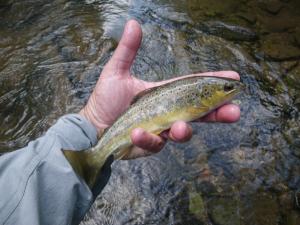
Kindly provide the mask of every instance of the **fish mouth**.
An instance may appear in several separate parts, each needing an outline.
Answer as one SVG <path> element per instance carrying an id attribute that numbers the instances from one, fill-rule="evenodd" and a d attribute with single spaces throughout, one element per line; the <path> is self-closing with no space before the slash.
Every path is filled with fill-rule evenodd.
<path id="1" fill-rule="evenodd" d="M 238 81 L 236 85 L 235 89 L 232 90 L 232 92 L 238 94 L 246 89 L 246 85 L 239 81 Z"/>
<path id="2" fill-rule="evenodd" d="M 226 93 L 226 94 L 229 98 L 233 98 L 238 95 L 246 89 L 246 85 L 240 82 L 238 82 L 235 88 L 232 90 Z"/>

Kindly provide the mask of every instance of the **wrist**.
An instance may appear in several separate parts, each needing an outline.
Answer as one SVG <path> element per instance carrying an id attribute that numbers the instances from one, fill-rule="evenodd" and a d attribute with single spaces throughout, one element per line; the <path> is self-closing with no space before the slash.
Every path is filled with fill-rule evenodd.
<path id="1" fill-rule="evenodd" d="M 98 135 L 102 133 L 104 129 L 105 129 L 109 126 L 103 123 L 98 119 L 96 119 L 96 115 L 95 117 L 94 113 L 87 109 L 86 105 L 85 107 L 80 110 L 79 115 L 80 115 L 86 119 L 88 121 L 96 128 Z"/>

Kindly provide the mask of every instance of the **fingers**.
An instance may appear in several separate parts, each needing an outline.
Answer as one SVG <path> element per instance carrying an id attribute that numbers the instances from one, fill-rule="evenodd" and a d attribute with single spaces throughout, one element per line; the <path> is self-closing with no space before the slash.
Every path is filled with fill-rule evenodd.
<path id="1" fill-rule="evenodd" d="M 229 78 L 237 80 L 240 80 L 240 77 L 238 73 L 234 71 L 220 71 L 216 72 L 213 72 L 199 73 L 182 76 L 171 79 L 158 82 L 148 82 L 146 83 L 146 87 L 149 88 L 159 86 L 173 81 L 188 77 L 203 76 L 211 76 L 220 77 Z"/>
<path id="2" fill-rule="evenodd" d="M 227 104 L 219 108 L 207 115 L 203 117 L 196 121 L 205 122 L 217 122 L 230 123 L 238 121 L 240 118 L 240 110 L 239 106 L 232 104 Z"/>
<path id="3" fill-rule="evenodd" d="M 131 134 L 131 138 L 134 145 L 144 149 L 146 149 L 154 153 L 159 152 L 162 148 L 164 146 L 165 142 L 164 138 L 160 136 L 152 134 L 140 128 L 137 128 L 133 130 Z"/>
<path id="4" fill-rule="evenodd" d="M 213 76 L 220 77 L 229 78 L 237 80 L 240 80 L 240 77 L 238 73 L 234 71 L 219 71 L 217 72 L 209 72 L 197 74 L 197 75 L 202 76 Z"/>
<path id="5" fill-rule="evenodd" d="M 135 147 L 130 151 L 129 155 L 126 156 L 125 159 L 131 159 L 151 155 L 160 151 L 164 147 L 167 138 L 168 138 L 176 142 L 185 142 L 189 140 L 192 136 L 192 129 L 190 125 L 182 121 L 177 121 L 171 126 L 170 130 L 165 132 L 161 136 L 152 134 L 140 128 L 137 128 L 132 131 L 131 136 L 132 142 Z"/>
<path id="6" fill-rule="evenodd" d="M 126 24 L 123 34 L 117 48 L 114 53 L 112 57 L 107 65 L 107 67 L 114 69 L 117 69 L 118 74 L 127 74 L 129 73 L 124 73 L 124 71 L 129 71 L 140 45 L 142 38 L 142 31 L 140 26 L 138 22 L 134 20 L 129 20 Z"/>
<path id="7" fill-rule="evenodd" d="M 168 134 L 169 138 L 174 141 L 177 142 L 181 142 L 179 143 L 185 142 L 190 140 L 192 136 L 192 127 L 187 123 L 183 121 L 177 121 L 172 125 L 170 130 Z"/>
<path id="8" fill-rule="evenodd" d="M 132 131 L 131 135 L 131 139 L 134 146 L 131 150 L 128 155 L 127 155 L 122 159 L 133 159 L 135 158 L 148 156 L 158 152 L 162 149 L 166 142 L 166 141 L 163 137 L 149 133 L 144 130 L 140 128 L 137 128 Z"/>
<path id="9" fill-rule="evenodd" d="M 154 153 L 159 152 L 162 148 L 164 145 L 166 141 L 166 139 L 170 139 L 176 142 L 185 142 L 190 140 L 192 136 L 192 127 L 187 123 L 183 121 L 177 121 L 171 126 L 170 130 L 165 132 L 160 135 L 156 135 L 148 132 L 140 128 L 137 128 L 132 131 L 131 136 L 131 137 L 133 144 L 141 148 L 146 149 Z"/>

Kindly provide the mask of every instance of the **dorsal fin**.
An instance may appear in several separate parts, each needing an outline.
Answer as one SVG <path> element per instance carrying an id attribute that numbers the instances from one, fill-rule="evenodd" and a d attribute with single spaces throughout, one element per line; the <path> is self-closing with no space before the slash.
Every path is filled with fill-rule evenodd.
<path id="1" fill-rule="evenodd" d="M 131 105 L 138 101 L 139 99 L 150 92 L 151 92 L 159 88 L 161 86 L 158 86 L 150 88 L 144 90 L 140 92 L 136 95 L 135 95 L 130 104 Z"/>

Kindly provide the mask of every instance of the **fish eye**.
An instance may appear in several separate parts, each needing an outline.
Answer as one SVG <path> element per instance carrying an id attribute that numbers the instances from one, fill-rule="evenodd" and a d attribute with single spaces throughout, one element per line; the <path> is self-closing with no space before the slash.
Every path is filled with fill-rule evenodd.
<path id="1" fill-rule="evenodd" d="M 234 89 L 234 85 L 231 83 L 226 83 L 224 86 L 224 91 L 227 92 L 232 91 Z"/>

